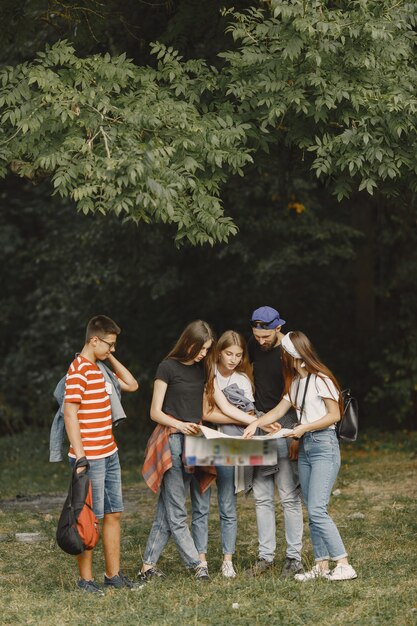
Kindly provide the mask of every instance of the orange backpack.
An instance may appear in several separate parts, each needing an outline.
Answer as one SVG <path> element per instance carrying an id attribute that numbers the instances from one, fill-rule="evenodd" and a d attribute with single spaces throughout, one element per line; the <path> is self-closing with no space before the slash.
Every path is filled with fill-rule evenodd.
<path id="1" fill-rule="evenodd" d="M 92 493 L 91 482 L 88 476 L 89 463 L 85 457 L 76 461 L 72 474 L 68 495 L 64 504 L 58 523 L 56 535 L 57 542 L 60 548 L 68 554 L 77 555 L 87 550 L 93 549 L 96 545 L 99 537 L 99 522 L 92 509 Z M 78 467 L 86 467 L 84 471 L 77 473 Z"/>

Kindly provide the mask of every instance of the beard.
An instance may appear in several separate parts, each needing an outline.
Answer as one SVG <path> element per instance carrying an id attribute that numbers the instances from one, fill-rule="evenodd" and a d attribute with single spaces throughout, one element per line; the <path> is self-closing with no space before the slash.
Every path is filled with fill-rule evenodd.
<path id="1" fill-rule="evenodd" d="M 260 346 L 261 350 L 265 352 L 271 351 L 271 350 L 275 348 L 275 343 L 272 342 L 268 344 L 264 344 Z"/>

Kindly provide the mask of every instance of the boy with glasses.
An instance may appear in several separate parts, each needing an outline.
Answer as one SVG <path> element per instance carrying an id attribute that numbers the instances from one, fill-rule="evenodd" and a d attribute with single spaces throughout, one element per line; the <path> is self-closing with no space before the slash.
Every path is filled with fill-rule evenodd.
<path id="1" fill-rule="evenodd" d="M 276 466 L 255 468 L 253 484 L 253 492 L 255 500 L 259 546 L 259 559 L 247 573 L 251 576 L 258 576 L 273 566 L 276 544 L 275 489 L 276 484 L 283 511 L 286 541 L 287 545 L 285 561 L 281 573 L 283 577 L 293 576 L 303 571 L 301 560 L 303 521 L 301 492 L 295 462 L 298 455 L 298 442 L 289 443 L 287 439 L 277 439 L 278 459 Z M 258 410 L 266 413 L 277 405 L 281 398 L 283 387 L 283 380 L 281 368 L 281 341 L 284 336 L 281 329 L 285 322 L 273 307 L 263 306 L 254 311 L 250 320 L 253 335 L 248 342 L 249 359 L 253 366 L 255 389 L 255 405 Z"/>
<path id="2" fill-rule="evenodd" d="M 138 389 L 138 383 L 131 373 L 114 356 L 117 338 L 121 330 L 113 320 L 103 315 L 97 315 L 90 320 L 87 326 L 85 342 L 83 349 L 70 365 L 66 379 L 64 405 L 64 423 L 70 443 L 69 458 L 73 466 L 80 458 L 87 458 L 90 466 L 89 475 L 92 485 L 93 510 L 98 519 L 103 519 L 102 534 L 105 563 L 104 588 L 122 588 L 135 589 L 138 585 L 128 579 L 120 569 L 120 519 L 123 506 L 121 483 L 121 473 L 117 449 L 112 430 L 112 414 L 110 397 L 115 391 L 113 384 L 105 379 L 96 362 L 107 360 L 122 391 L 133 392 Z M 95 582 L 92 572 L 92 550 L 85 550 L 77 559 L 80 578 L 76 586 L 82 591 L 103 595 L 101 587 Z"/>

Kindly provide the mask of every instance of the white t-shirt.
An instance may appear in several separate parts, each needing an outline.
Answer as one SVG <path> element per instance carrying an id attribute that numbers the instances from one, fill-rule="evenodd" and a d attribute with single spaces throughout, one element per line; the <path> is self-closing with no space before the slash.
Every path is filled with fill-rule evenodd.
<path id="1" fill-rule="evenodd" d="M 338 402 L 339 398 L 339 394 L 334 384 L 331 379 L 324 375 L 318 376 L 312 374 L 308 385 L 301 422 L 303 424 L 312 424 L 326 415 L 327 411 L 324 399 L 328 398 Z M 304 394 L 307 377 L 304 378 L 296 378 L 292 383 L 290 390 L 290 394 L 285 394 L 283 398 L 289 402 L 295 402 L 298 419 L 300 419 L 300 410 Z M 329 428 L 336 428 L 332 424 Z"/>
<path id="2" fill-rule="evenodd" d="M 235 384 L 244 391 L 245 397 L 254 403 L 254 399 L 251 382 L 250 381 L 246 374 L 239 372 L 234 371 L 228 376 L 222 376 L 216 367 L 215 375 L 218 385 L 221 390 L 222 390 L 230 385 Z"/>
<path id="3" fill-rule="evenodd" d="M 216 367 L 215 375 L 218 386 L 222 390 L 235 383 L 244 392 L 244 396 L 251 401 L 254 402 L 254 398 L 251 383 L 246 374 L 234 371 L 228 376 L 222 376 Z M 244 423 L 241 427 L 236 424 L 219 424 L 218 427 L 219 431 L 232 436 L 241 436 L 246 426 Z"/>

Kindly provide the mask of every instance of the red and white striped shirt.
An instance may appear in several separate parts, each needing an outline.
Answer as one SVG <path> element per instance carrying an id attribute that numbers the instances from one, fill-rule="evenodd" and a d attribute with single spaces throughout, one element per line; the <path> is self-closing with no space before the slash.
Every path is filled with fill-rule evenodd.
<path id="1" fill-rule="evenodd" d="M 110 400 L 103 375 L 97 365 L 92 363 L 80 354 L 74 360 L 70 366 L 66 378 L 64 403 L 75 403 L 80 405 L 77 414 L 83 446 L 87 459 L 101 459 L 109 456 L 118 450 L 112 431 L 112 417 Z M 71 445 L 68 456 L 75 458 L 75 454 Z"/>

